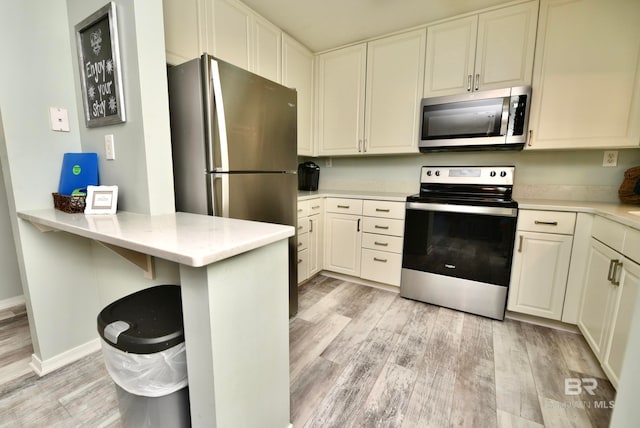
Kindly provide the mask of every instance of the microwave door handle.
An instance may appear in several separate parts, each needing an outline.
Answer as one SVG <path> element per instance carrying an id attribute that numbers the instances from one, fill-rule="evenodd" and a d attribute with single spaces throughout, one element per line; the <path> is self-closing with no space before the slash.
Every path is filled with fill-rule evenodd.
<path id="1" fill-rule="evenodd" d="M 501 120 L 500 135 L 501 136 L 505 136 L 507 133 L 509 119 L 510 107 L 510 98 L 506 96 L 503 100 Z"/>

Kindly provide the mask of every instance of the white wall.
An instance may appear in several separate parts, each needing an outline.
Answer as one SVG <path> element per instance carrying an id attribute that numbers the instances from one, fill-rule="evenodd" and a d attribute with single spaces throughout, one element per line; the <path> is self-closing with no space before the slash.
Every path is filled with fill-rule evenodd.
<path id="1" fill-rule="evenodd" d="M 57 190 L 62 157 L 64 152 L 97 151 L 102 157 L 104 133 L 115 134 L 117 160 L 107 163 L 101 159 L 100 171 L 103 184 L 119 184 L 122 198 L 119 208 L 136 212 L 157 214 L 173 211 L 173 194 L 161 2 L 156 0 L 117 1 L 120 22 L 125 98 L 129 116 L 126 123 L 89 130 L 84 126 L 73 25 L 106 4 L 106 0 L 34 0 L 24 1 L 0 0 L 0 48 L 3 64 L 0 68 L 0 110 L 4 127 L 4 139 L 0 145 L 0 158 L 4 175 L 8 206 L 36 355 L 43 361 L 97 337 L 95 318 L 100 309 L 109 302 L 130 292 L 159 283 L 177 283 L 178 273 L 176 264 L 157 261 L 157 281 L 144 280 L 141 271 L 91 241 L 63 233 L 40 233 L 31 224 L 17 219 L 16 211 L 53 207 L 51 193 Z M 54 132 L 49 129 L 49 106 L 68 108 L 71 133 Z M 63 301 L 74 311 L 61 311 L 56 303 Z M 3 248 L 11 249 L 7 243 L 0 243 Z"/>
<path id="2" fill-rule="evenodd" d="M 8 203 L 4 180 L 4 169 L 1 165 L 5 162 L 0 162 L 0 271 L 2 274 L 0 277 L 0 307 L 4 306 L 3 301 L 14 302 L 16 297 L 22 296 L 22 290 L 18 264 L 11 225 Z M 0 113 L 0 146 L 4 146 L 4 132 L 2 126 L 2 119 Z"/>
<path id="3" fill-rule="evenodd" d="M 384 157 L 375 156 L 335 157 L 331 159 L 333 166 L 329 169 L 325 164 L 326 158 L 311 159 L 321 166 L 320 181 L 320 189 L 345 189 L 362 190 L 373 189 L 411 194 L 418 192 L 420 167 L 424 165 L 516 165 L 514 196 L 527 197 L 541 197 L 559 199 L 617 201 L 617 189 L 622 182 L 624 170 L 640 164 L 640 149 L 619 150 L 618 167 L 602 167 L 603 151 L 599 150 L 579 151 L 529 151 L 434 153 L 402 156 Z"/>

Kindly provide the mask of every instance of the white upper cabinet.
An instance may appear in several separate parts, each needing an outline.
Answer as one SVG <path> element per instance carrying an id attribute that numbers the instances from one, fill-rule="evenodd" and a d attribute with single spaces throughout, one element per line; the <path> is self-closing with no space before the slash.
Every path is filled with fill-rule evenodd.
<path id="1" fill-rule="evenodd" d="M 311 156 L 315 155 L 312 142 L 312 125 L 313 81 L 313 72 L 314 56 L 308 49 L 284 33 L 282 36 L 282 84 L 288 87 L 296 89 L 297 93 L 297 144 L 299 156 Z"/>
<path id="2" fill-rule="evenodd" d="M 422 96 L 424 70 L 425 30 L 420 30 L 374 41 L 368 44 L 367 58 L 366 93 L 364 140 L 362 146 L 364 152 L 377 154 L 417 152 L 419 120 L 419 108 Z"/>
<path id="3" fill-rule="evenodd" d="M 424 71 L 425 30 L 417 30 L 322 54 L 317 57 L 317 119 L 316 136 L 319 155 L 389 154 L 417 152 L 418 118 Z"/>
<path id="4" fill-rule="evenodd" d="M 535 43 L 538 3 L 534 1 L 431 26 L 428 27 L 427 40 L 424 96 L 428 97 L 531 84 L 531 80 Z"/>
<path id="5" fill-rule="evenodd" d="M 605 2 L 598 0 L 542 0 L 534 70 L 531 115 L 529 126 L 531 133 L 527 149 L 617 148 L 640 146 L 640 26 L 637 21 L 640 16 L 640 1 L 612 0 Z"/>
<path id="6" fill-rule="evenodd" d="M 364 114 L 366 59 L 366 44 L 361 44 L 319 55 L 317 59 L 318 68 L 317 79 L 318 90 L 317 95 L 317 132 L 318 150 L 320 155 L 347 155 L 360 153 L 362 149 L 362 141 Z"/>
<path id="7" fill-rule="evenodd" d="M 214 22 L 213 31 L 214 45 L 211 53 L 223 60 L 277 82 L 281 82 L 281 31 L 276 27 L 256 14 L 242 3 L 235 0 L 214 0 Z"/>
<path id="8" fill-rule="evenodd" d="M 163 0 L 163 7 L 166 57 L 168 64 L 176 65 L 198 57 L 207 50 L 211 42 L 209 21 L 208 17 L 211 11 L 206 0 Z"/>

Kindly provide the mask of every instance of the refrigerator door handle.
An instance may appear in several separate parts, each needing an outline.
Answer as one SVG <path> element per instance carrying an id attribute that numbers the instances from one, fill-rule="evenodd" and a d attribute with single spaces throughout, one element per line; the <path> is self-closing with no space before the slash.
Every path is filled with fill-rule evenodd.
<path id="1" fill-rule="evenodd" d="M 208 162 L 210 162 L 210 171 L 216 170 L 229 171 L 229 156 L 227 131 L 224 107 L 222 92 L 222 88 L 218 63 L 215 59 L 210 59 L 210 74 L 213 92 L 213 107 L 210 100 L 207 102 L 209 111 L 208 120 L 212 121 L 211 109 L 215 110 L 215 113 L 218 125 L 217 127 L 218 131 L 220 154 L 220 169 L 216 168 L 213 157 L 214 149 L 213 129 L 211 125 L 209 134 L 208 132 L 209 157 Z"/>
<path id="2" fill-rule="evenodd" d="M 229 206 L 229 174 L 223 173 L 213 173 L 209 175 L 209 184 L 208 188 L 209 206 L 208 205 L 209 215 L 227 217 L 230 217 Z M 220 182 L 220 199 L 217 194 L 218 190 L 217 183 L 218 179 Z"/>

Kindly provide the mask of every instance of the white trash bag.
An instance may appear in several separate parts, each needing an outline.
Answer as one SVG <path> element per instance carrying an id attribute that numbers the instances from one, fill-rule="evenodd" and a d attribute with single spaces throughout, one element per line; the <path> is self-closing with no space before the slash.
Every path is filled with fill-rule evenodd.
<path id="1" fill-rule="evenodd" d="M 102 349 L 106 368 L 113 380 L 123 389 L 132 394 L 149 397 L 156 397 L 168 395 L 185 387 L 188 383 L 187 374 L 186 347 L 184 342 L 163 351 L 150 354 L 138 354 L 125 352 L 114 347 L 102 339 Z"/>

